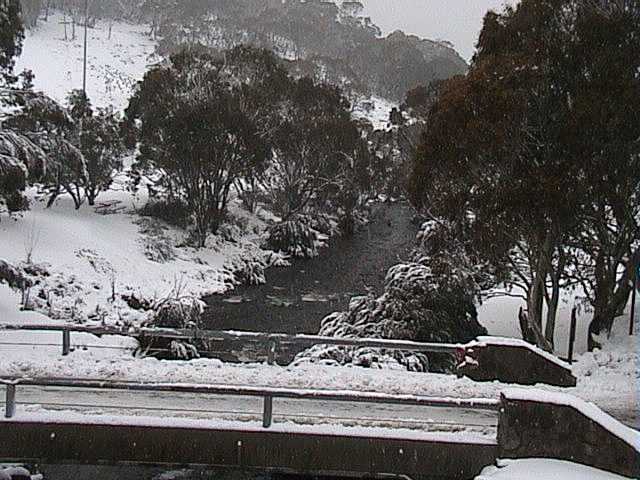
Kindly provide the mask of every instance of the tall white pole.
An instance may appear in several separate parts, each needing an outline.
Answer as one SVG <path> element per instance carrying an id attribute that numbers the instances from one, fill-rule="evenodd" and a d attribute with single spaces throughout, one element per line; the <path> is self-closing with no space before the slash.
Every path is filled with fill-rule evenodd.
<path id="1" fill-rule="evenodd" d="M 86 90 L 86 85 L 87 63 L 87 35 L 88 25 L 87 27 L 88 21 L 88 0 L 85 0 L 85 10 L 84 33 L 84 48 L 83 71 L 83 92 L 86 98 L 87 95 Z"/>

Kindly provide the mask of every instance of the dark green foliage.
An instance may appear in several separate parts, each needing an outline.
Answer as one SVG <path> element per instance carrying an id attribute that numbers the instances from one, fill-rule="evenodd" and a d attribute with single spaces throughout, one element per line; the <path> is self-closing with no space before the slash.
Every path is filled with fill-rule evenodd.
<path id="1" fill-rule="evenodd" d="M 268 158 L 270 153 L 255 124 L 242 108 L 240 88 L 225 79 L 222 59 L 204 51 L 186 50 L 171 57 L 171 65 L 157 67 L 148 72 L 139 86 L 126 111 L 126 119 L 131 128 L 137 120 L 142 124 L 139 131 L 140 149 L 138 168 L 142 171 L 162 172 L 158 184 L 169 198 L 178 198 L 184 201 L 193 220 L 198 245 L 203 247 L 209 232 L 216 232 L 224 218 L 231 189 L 236 182 L 255 169 Z"/>
<path id="2" fill-rule="evenodd" d="M 22 42 L 24 38 L 24 29 L 21 17 L 21 11 L 20 0 L 0 0 L 0 80 L 6 81 L 10 79 L 14 64 L 15 58 L 20 55 L 22 47 Z"/>
<path id="3" fill-rule="evenodd" d="M 272 207 L 285 221 L 309 211 L 330 213 L 345 219 L 344 224 L 348 227 L 370 182 L 368 175 L 370 156 L 357 122 L 352 121 L 348 103 L 337 88 L 317 83 L 308 78 L 292 80 L 274 54 L 265 50 L 248 47 L 237 47 L 220 54 L 201 47 L 194 47 L 172 56 L 170 66 L 156 67 L 148 73 L 130 102 L 122 129 L 131 147 L 135 137 L 139 140 L 140 153 L 135 170 L 143 174 L 160 171 L 156 189 L 168 199 L 179 199 L 185 203 L 195 227 L 198 244 L 203 246 L 208 232 L 216 232 L 225 217 L 231 188 L 235 188 L 249 210 L 254 210 L 258 199 L 268 197 Z"/>
<path id="4" fill-rule="evenodd" d="M 267 245 L 271 250 L 278 251 L 297 257 L 304 257 L 309 258 L 317 256 L 317 245 L 318 239 L 316 231 L 310 226 L 308 218 L 299 216 L 295 216 L 270 227 L 268 231 Z"/>
<path id="5" fill-rule="evenodd" d="M 151 200 L 144 205 L 138 212 L 138 214 L 155 218 L 162 220 L 169 224 L 182 228 L 187 228 L 189 221 L 188 206 L 183 200 L 176 198 L 172 199 L 159 199 Z"/>
<path id="6" fill-rule="evenodd" d="M 75 142 L 84 156 L 86 165 L 86 178 L 82 185 L 89 204 L 93 206 L 100 192 L 108 190 L 112 183 L 114 174 L 122 168 L 122 158 L 126 151 L 122 141 L 118 117 L 111 109 L 99 109 L 95 113 L 89 100 L 81 90 L 73 90 L 68 99 L 70 115 L 74 121 L 74 132 Z"/>
<path id="7" fill-rule="evenodd" d="M 358 124 L 351 119 L 348 104 L 337 88 L 317 83 L 307 77 L 291 82 L 285 98 L 279 106 L 279 121 L 272 138 L 274 154 L 270 169 L 266 173 L 263 183 L 270 195 L 276 212 L 286 219 L 312 208 L 316 211 L 342 212 L 350 217 L 360 200 L 360 196 L 369 186 L 369 179 L 366 175 L 370 160 L 369 152 L 361 136 Z"/>
<path id="8" fill-rule="evenodd" d="M 25 188 L 28 172 L 25 162 L 27 153 L 33 149 L 26 138 L 18 138 L 11 132 L 6 132 L 0 124 L 0 209 L 11 212 L 23 210 L 27 207 L 26 200 L 21 193 Z M 19 0 L 0 0 L 0 89 L 17 81 L 12 74 L 15 58 L 21 51 L 24 34 Z"/>

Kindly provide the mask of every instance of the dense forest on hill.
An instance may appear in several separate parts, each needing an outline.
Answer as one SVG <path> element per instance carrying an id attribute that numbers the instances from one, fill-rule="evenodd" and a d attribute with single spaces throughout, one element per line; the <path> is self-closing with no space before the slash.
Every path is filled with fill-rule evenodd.
<path id="1" fill-rule="evenodd" d="M 414 87 L 465 72 L 467 65 L 450 44 L 423 39 L 397 31 L 384 38 L 370 18 L 363 16 L 363 5 L 359 2 L 335 2 L 320 0 L 193 0 L 189 1 L 167 0 L 105 0 L 98 2 L 90 2 L 90 21 L 97 18 L 120 19 L 150 25 L 150 34 L 158 38 L 161 52 L 167 55 L 186 43 L 197 43 L 223 50 L 242 44 L 248 44 L 273 50 L 280 56 L 288 61 L 290 70 L 296 74 L 313 76 L 316 80 L 338 85 L 347 93 L 372 94 L 398 101 L 403 99 L 406 92 Z M 33 26 L 53 8 L 62 9 L 69 14 L 70 21 L 80 23 L 84 21 L 84 0 L 23 0 L 23 7 L 27 24 Z"/>

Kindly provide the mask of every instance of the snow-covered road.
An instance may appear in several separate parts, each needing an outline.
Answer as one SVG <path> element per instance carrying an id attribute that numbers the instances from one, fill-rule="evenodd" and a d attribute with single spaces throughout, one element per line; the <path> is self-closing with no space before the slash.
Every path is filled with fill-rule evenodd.
<path id="1" fill-rule="evenodd" d="M 170 417 L 205 420 L 245 421 L 260 424 L 262 417 L 262 399 L 236 396 L 201 395 L 177 393 L 132 392 L 48 387 L 32 387 L 20 386 L 17 392 L 17 413 L 40 412 L 44 410 L 71 411 L 88 415 L 122 415 L 166 418 Z M 303 425 L 335 425 L 364 427 L 413 429 L 426 432 L 463 432 L 492 437 L 496 436 L 497 414 L 489 411 L 346 402 L 274 399 L 274 423 L 281 421 Z M 0 391 L 4 395 L 4 386 Z"/>

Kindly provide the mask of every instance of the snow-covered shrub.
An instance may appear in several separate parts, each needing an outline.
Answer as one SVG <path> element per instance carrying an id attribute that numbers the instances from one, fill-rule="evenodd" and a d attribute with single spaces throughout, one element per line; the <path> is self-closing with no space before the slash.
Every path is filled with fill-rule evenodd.
<path id="1" fill-rule="evenodd" d="M 136 221 L 142 236 L 141 241 L 144 251 L 145 256 L 150 260 L 159 263 L 165 263 L 175 259 L 177 255 L 174 249 L 172 239 L 167 236 L 163 227 L 157 222 L 148 218 L 143 218 Z"/>
<path id="2" fill-rule="evenodd" d="M 331 314 L 323 320 L 319 334 L 325 336 L 356 338 L 360 337 L 415 340 L 425 342 L 466 342 L 479 335 L 486 334 L 486 330 L 479 325 L 473 299 L 466 291 L 463 278 L 435 276 L 430 267 L 420 263 L 407 263 L 394 266 L 387 273 L 384 293 L 379 297 L 366 296 L 352 299 L 347 311 Z M 342 365 L 347 364 L 365 366 L 373 368 L 403 368 L 413 371 L 451 371 L 455 365 L 453 357 L 443 354 L 420 354 L 396 351 L 384 351 L 360 348 L 316 346 L 298 355 L 296 362 L 334 362 Z"/>
<path id="3" fill-rule="evenodd" d="M 42 475 L 32 475 L 28 469 L 21 466 L 0 466 L 0 480 L 41 480 L 43 479 Z"/>
<path id="4" fill-rule="evenodd" d="M 200 327 L 202 314 L 204 310 L 204 303 L 197 297 L 175 295 L 163 300 L 154 306 L 150 321 L 145 324 L 146 327 L 177 329 L 191 329 L 195 331 Z M 181 341 L 164 338 L 154 338 L 143 335 L 138 337 L 139 346 L 136 352 L 138 354 L 150 354 L 159 358 L 185 360 L 199 357 L 198 351 L 199 345 L 194 341 Z"/>
<path id="5" fill-rule="evenodd" d="M 162 300 L 154 309 L 153 318 L 150 325 L 154 327 L 163 328 L 174 328 L 178 329 L 197 328 L 200 324 L 201 317 L 204 310 L 204 304 L 198 297 L 184 296 L 182 297 L 170 298 Z"/>
<path id="6" fill-rule="evenodd" d="M 177 341 L 175 340 L 171 342 L 169 350 L 170 352 L 171 358 L 179 360 L 189 360 L 200 357 L 198 350 L 193 344 L 187 342 Z"/>
<path id="7" fill-rule="evenodd" d="M 332 237 L 340 234 L 339 221 L 335 216 L 322 213 L 317 213 L 319 214 L 310 215 L 303 217 L 303 220 L 313 229 L 328 237 Z"/>
<path id="8" fill-rule="evenodd" d="M 414 253 L 414 261 L 429 265 L 435 275 L 441 277 L 454 277 L 464 284 L 469 293 L 479 298 L 481 291 L 495 286 L 497 273 L 487 263 L 480 260 L 474 250 L 473 246 L 462 241 L 460 235 L 456 233 L 453 224 L 441 219 L 428 221 L 423 223 L 417 236 L 418 245 Z"/>
<path id="9" fill-rule="evenodd" d="M 219 237 L 226 241 L 231 242 L 237 242 L 242 236 L 244 232 L 242 228 L 236 224 L 232 223 L 225 222 L 220 225 L 217 233 Z"/>
<path id="10" fill-rule="evenodd" d="M 264 259 L 256 256 L 250 256 L 248 257 L 238 257 L 234 265 L 234 275 L 239 284 L 260 285 L 266 283 L 265 272 L 266 265 Z"/>
<path id="11" fill-rule="evenodd" d="M 267 268 L 272 267 L 287 267 L 291 266 L 289 259 L 289 257 L 281 252 L 265 251 L 264 254 L 265 263 Z"/>
<path id="12" fill-rule="evenodd" d="M 18 289 L 23 289 L 32 286 L 32 282 L 25 274 L 25 272 L 3 260 L 0 259 L 0 283 L 7 283 L 11 288 Z"/>
<path id="13" fill-rule="evenodd" d="M 288 220 L 275 224 L 268 229 L 267 244 L 268 248 L 288 254 L 295 257 L 311 258 L 318 255 L 318 244 L 319 240 L 318 233 L 310 224 L 308 217 L 300 216 L 295 216 Z"/>
<path id="14" fill-rule="evenodd" d="M 160 237 L 147 237 L 143 238 L 144 252 L 145 257 L 154 262 L 161 263 L 166 263 L 176 258 L 176 254 L 170 239 L 164 235 Z"/>
<path id="15" fill-rule="evenodd" d="M 256 248 L 255 244 L 246 243 L 238 254 L 228 261 L 227 268 L 231 271 L 234 281 L 234 285 L 244 284 L 255 285 L 260 285 L 266 283 L 265 272 L 267 268 L 274 267 L 282 267 L 290 265 L 287 256 L 281 252 L 275 252 Z"/>

